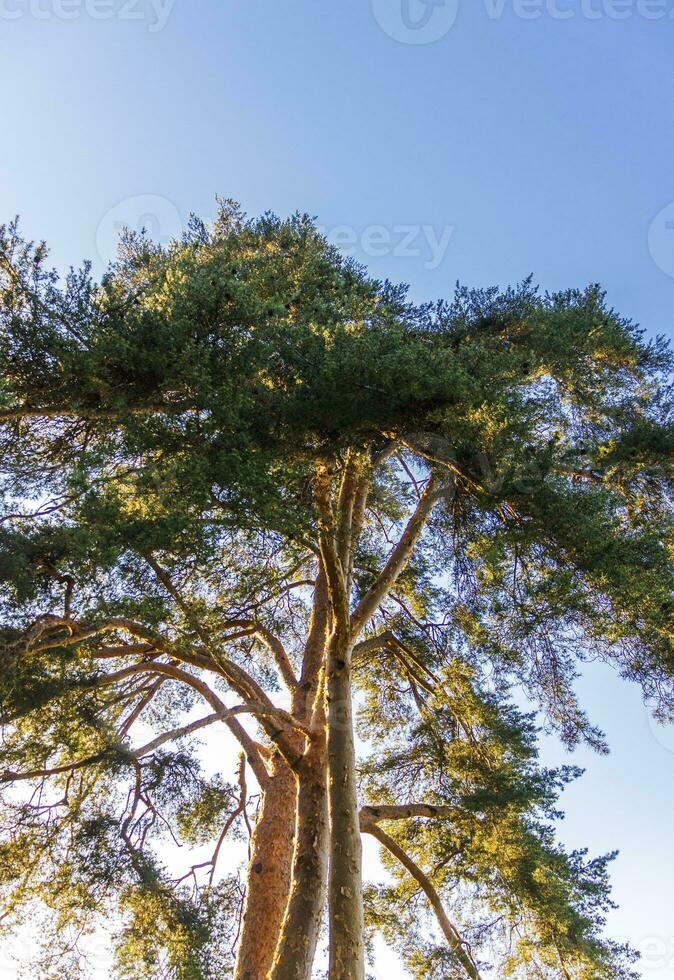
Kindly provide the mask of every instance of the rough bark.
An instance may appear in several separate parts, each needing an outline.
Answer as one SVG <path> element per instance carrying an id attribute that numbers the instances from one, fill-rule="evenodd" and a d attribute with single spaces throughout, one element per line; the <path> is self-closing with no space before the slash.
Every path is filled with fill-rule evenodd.
<path id="1" fill-rule="evenodd" d="M 248 871 L 246 900 L 235 971 L 235 980 L 266 980 L 272 967 L 278 939 L 286 909 L 291 883 L 295 826 L 296 781 L 293 772 L 279 755 L 274 760 L 272 773 L 265 782 L 260 813 L 252 836 Z"/>
<path id="2" fill-rule="evenodd" d="M 302 670 L 298 686 L 294 690 L 292 698 L 292 712 L 297 719 L 303 722 L 307 720 L 315 706 L 320 676 L 323 669 L 330 621 L 330 607 L 327 582 L 322 562 L 315 581 L 312 611 L 302 662 Z"/>
<path id="3" fill-rule="evenodd" d="M 314 738 L 298 771 L 298 794 L 295 847 L 293 865 L 291 892 L 270 980 L 310 980 L 319 934 L 326 889 L 328 862 L 328 824 L 325 731 Z"/>
<path id="4" fill-rule="evenodd" d="M 351 690 L 350 649 L 347 635 L 342 637 L 338 632 L 333 639 L 329 656 L 327 686 L 328 704 L 328 791 L 330 818 L 330 872 L 329 881 L 330 947 L 329 980 L 364 980 L 364 935 L 362 889 L 362 848 L 359 824 Z"/>
<path id="5" fill-rule="evenodd" d="M 329 641 L 326 679 L 328 770 L 328 795 L 330 826 L 330 858 L 328 896 L 330 931 L 329 980 L 365 980 L 362 885 L 362 848 L 358 809 L 352 703 L 351 666 L 352 649 L 347 578 L 339 553 L 336 533 L 338 525 L 333 508 L 332 472 L 326 466 L 317 473 L 316 498 L 319 515 L 319 535 L 321 555 L 325 570 L 332 615 L 332 630 Z M 350 492 L 346 496 L 352 508 L 353 502 Z"/>

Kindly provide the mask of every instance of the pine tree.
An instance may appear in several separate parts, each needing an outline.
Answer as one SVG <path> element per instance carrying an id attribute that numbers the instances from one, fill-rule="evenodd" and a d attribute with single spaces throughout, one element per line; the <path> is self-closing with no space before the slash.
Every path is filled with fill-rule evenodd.
<path id="1" fill-rule="evenodd" d="M 383 932 L 418 978 L 499 977 L 632 978 L 633 953 L 603 937 L 610 857 L 566 852 L 554 839 L 559 793 L 578 770 L 542 768 L 537 755 L 537 718 L 542 715 L 570 748 L 584 741 L 605 752 L 605 741 L 574 697 L 574 681 L 583 659 L 600 656 L 641 687 L 661 719 L 674 709 L 671 353 L 608 308 L 599 287 L 542 296 L 528 281 L 511 290 L 457 291 L 453 301 L 414 306 L 403 288 L 376 281 L 326 243 L 307 217 L 248 219 L 229 201 L 211 228 L 194 219 L 183 239 L 164 248 L 130 234 L 102 282 L 93 282 L 87 265 L 62 279 L 48 267 L 46 249 L 23 240 L 15 222 L 0 233 L 0 446 L 1 760 L 0 889 L 6 930 L 42 913 L 56 937 L 48 946 L 42 975 L 85 975 L 77 937 L 102 918 L 115 939 L 119 977 L 310 980 L 326 907 L 330 979 L 363 980 L 369 936 Z M 241 752 L 235 772 L 208 773 L 198 752 L 199 734 L 208 728 Z M 385 886 L 362 888 L 361 835 L 377 839 L 391 877 Z M 225 857 L 237 839 L 250 855 L 242 877 Z M 190 868 L 170 842 L 211 849 Z M 527 716 L 514 707 L 514 690 L 526 692 L 538 711 Z"/>

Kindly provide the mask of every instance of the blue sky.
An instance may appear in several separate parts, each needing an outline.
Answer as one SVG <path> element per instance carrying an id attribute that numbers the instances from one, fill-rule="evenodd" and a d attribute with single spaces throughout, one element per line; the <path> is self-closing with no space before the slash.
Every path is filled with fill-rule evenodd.
<path id="1" fill-rule="evenodd" d="M 26 234 L 47 240 L 61 269 L 88 256 L 100 271 L 121 224 L 145 224 L 161 238 L 179 231 L 189 212 L 212 216 L 216 194 L 238 199 L 249 212 L 306 210 L 378 275 L 409 282 L 415 299 L 449 295 L 457 278 L 471 286 L 514 282 L 532 273 L 545 289 L 602 282 L 613 305 L 652 332 L 674 333 L 674 0 L 446 0 L 433 6 L 418 0 L 344 0 L 333 4 L 294 0 L 0 0 L 0 79 L 3 90 L 0 221 L 21 213 Z M 614 878 L 622 909 L 610 919 L 614 933 L 643 947 L 647 980 L 674 980 L 674 928 L 670 915 L 674 846 L 670 832 L 674 795 L 674 733 L 654 731 L 634 690 L 594 666 L 580 684 L 586 704 L 611 741 L 614 753 L 606 760 L 580 754 L 588 773 L 566 796 L 568 816 L 561 833 L 571 843 L 602 851 L 620 847 Z M 381 976 L 397 976 L 383 954 Z M 548 757 L 560 758 L 554 743 L 545 743 Z"/>

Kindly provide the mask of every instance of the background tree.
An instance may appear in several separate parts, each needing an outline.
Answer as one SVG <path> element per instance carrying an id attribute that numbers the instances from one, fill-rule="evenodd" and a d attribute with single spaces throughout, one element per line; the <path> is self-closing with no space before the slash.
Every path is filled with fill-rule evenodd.
<path id="1" fill-rule="evenodd" d="M 414 307 L 399 287 L 374 281 L 326 244 L 307 218 L 247 220 L 228 202 L 212 228 L 193 221 L 184 239 L 165 248 L 131 235 L 100 285 L 83 269 L 62 280 L 45 266 L 45 249 L 22 241 L 14 224 L 1 233 L 2 604 L 3 889 L 8 927 L 40 903 L 63 938 L 70 972 L 80 968 L 76 938 L 98 914 L 116 925 L 119 976 L 207 978 L 232 970 L 242 980 L 310 978 L 327 897 L 330 978 L 363 978 L 366 928 L 385 932 L 418 977 L 499 975 L 584 978 L 632 976 L 630 952 L 602 938 L 603 912 L 610 905 L 605 859 L 565 853 L 554 840 L 557 795 L 575 770 L 547 771 L 536 762 L 536 724 L 511 705 L 512 684 L 525 689 L 570 747 L 582 740 L 606 748 L 572 693 L 578 660 L 600 655 L 641 686 L 661 718 L 673 711 L 672 412 L 669 351 L 609 310 L 598 288 L 541 297 L 529 282 L 513 290 L 458 291 L 453 302 Z M 214 725 L 242 751 L 236 773 L 206 772 L 197 750 L 199 732 Z M 386 888 L 362 890 L 361 833 L 376 837 L 394 876 Z M 237 837 L 249 841 L 245 888 L 222 857 Z M 210 856 L 176 872 L 172 842 L 211 846 Z"/>

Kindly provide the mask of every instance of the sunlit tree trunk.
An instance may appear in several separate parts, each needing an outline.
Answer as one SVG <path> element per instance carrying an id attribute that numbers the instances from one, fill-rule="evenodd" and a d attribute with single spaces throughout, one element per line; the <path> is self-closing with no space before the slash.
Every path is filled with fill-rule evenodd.
<path id="1" fill-rule="evenodd" d="M 350 648 L 347 636 L 336 635 L 331 649 L 328 668 L 328 791 L 330 818 L 330 872 L 329 883 L 330 949 L 329 980 L 364 980 L 364 935 L 362 889 L 362 851 L 358 812 L 355 751 L 351 694 Z"/>
<path id="2" fill-rule="evenodd" d="M 299 781 L 296 835 L 291 892 L 286 915 L 270 980 L 310 980 L 315 956 L 325 898 L 328 864 L 328 822 L 325 729 L 314 737 L 298 771 Z"/>
<path id="3" fill-rule="evenodd" d="M 337 510 L 335 506 L 332 468 L 326 466 L 318 468 L 316 484 L 316 501 L 319 517 L 319 537 L 321 556 L 325 570 L 332 616 L 332 626 L 328 649 L 326 679 L 328 770 L 328 795 L 330 830 L 330 845 L 328 897 L 330 935 L 329 980 L 364 980 L 364 935 L 362 889 L 362 854 L 356 780 L 356 762 L 353 725 L 351 670 L 352 645 L 349 594 L 349 562 L 353 544 L 351 531 L 356 487 L 350 462 L 344 473 Z"/>
<path id="4" fill-rule="evenodd" d="M 251 840 L 245 908 L 235 971 L 235 980 L 266 980 L 271 969 L 289 897 L 292 875 L 297 787 L 295 776 L 285 761 L 278 757 L 273 761 L 273 771 L 263 789 L 262 804 Z"/>

